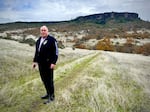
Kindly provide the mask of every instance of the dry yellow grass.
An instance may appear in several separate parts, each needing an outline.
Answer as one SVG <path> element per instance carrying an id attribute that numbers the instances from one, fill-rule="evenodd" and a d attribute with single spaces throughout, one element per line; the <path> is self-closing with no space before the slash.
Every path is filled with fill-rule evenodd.
<path id="1" fill-rule="evenodd" d="M 149 75 L 150 57 L 146 56 L 129 54 L 123 53 L 116 53 L 100 51 L 92 51 L 80 49 L 72 50 L 71 48 L 61 49 L 59 51 L 59 56 L 58 63 L 57 67 L 55 71 L 55 85 L 56 99 L 54 102 L 47 105 L 44 105 L 42 100 L 40 98 L 41 95 L 45 93 L 44 88 L 40 79 L 39 75 L 38 70 L 32 70 L 31 66 L 34 53 L 34 48 L 27 45 L 12 41 L 0 39 L 0 100 L 0 110 L 3 112 L 143 112 L 141 111 L 148 112 L 150 109 L 150 81 Z"/>

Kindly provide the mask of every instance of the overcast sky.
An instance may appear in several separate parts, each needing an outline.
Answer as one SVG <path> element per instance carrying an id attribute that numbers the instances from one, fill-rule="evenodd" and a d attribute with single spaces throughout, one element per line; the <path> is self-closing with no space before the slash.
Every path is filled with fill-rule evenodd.
<path id="1" fill-rule="evenodd" d="M 12 22 L 19 21 L 29 21 L 27 22 L 34 21 L 57 21 L 70 20 L 75 18 L 79 16 L 83 16 L 93 14 L 108 12 L 113 12 L 111 11 L 118 12 L 133 12 L 138 13 L 140 18 L 147 21 L 147 20 L 150 21 L 150 0 L 0 0 L 0 23 Z"/>

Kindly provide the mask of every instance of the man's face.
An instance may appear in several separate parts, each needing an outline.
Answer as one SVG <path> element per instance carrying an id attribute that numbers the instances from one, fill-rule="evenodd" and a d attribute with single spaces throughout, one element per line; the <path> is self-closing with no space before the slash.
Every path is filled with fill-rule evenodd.
<path id="1" fill-rule="evenodd" d="M 48 29 L 45 27 L 41 27 L 40 32 L 42 37 L 47 37 L 48 35 Z"/>

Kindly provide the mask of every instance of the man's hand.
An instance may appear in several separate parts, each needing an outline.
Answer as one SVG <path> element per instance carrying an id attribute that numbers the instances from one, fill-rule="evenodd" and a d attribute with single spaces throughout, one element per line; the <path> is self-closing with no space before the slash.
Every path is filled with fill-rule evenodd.
<path id="1" fill-rule="evenodd" d="M 34 69 L 37 65 L 36 61 L 35 63 L 34 61 L 32 65 L 33 69 Z"/>
<path id="2" fill-rule="evenodd" d="M 52 69 L 56 68 L 55 67 L 55 64 L 51 64 L 50 67 Z"/>

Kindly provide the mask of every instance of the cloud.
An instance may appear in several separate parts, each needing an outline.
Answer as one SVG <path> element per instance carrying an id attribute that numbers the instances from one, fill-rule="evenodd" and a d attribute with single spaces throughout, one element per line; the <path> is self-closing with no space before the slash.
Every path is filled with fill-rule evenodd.
<path id="1" fill-rule="evenodd" d="M 69 0 L 35 0 L 37 1 L 29 0 L 1 0 L 0 3 L 0 21 L 1 23 L 5 21 L 4 20 L 9 22 L 18 21 L 56 21 L 69 20 L 75 18 L 79 16 L 83 16 L 92 14 L 97 13 L 101 13 L 115 11 L 120 12 L 124 11 L 125 12 L 134 12 L 139 13 L 140 17 L 146 20 L 150 20 L 149 10 L 150 10 L 149 5 L 150 7 L 150 0 L 85 0 L 73 0 L 75 1 Z"/>

